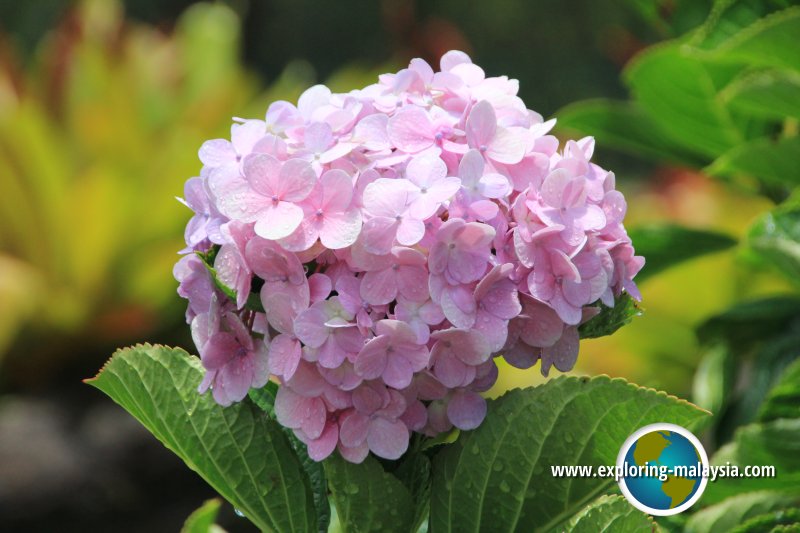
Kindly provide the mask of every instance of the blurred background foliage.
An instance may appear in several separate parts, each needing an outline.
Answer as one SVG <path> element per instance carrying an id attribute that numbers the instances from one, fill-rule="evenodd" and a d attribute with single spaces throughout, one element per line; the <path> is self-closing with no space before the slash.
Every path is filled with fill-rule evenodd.
<path id="1" fill-rule="evenodd" d="M 576 372 L 617 376 L 693 399 L 717 414 L 706 438 L 713 448 L 730 440 L 738 426 L 754 423 L 799 401 L 780 375 L 800 354 L 800 192 L 800 94 L 799 9 L 787 0 L 628 0 L 624 2 L 500 0 L 493 2 L 399 0 L 322 2 L 281 0 L 198 3 L 187 0 L 44 0 L 37 2 L 0 1 L 0 393 L 24 396 L 77 387 L 118 346 L 144 340 L 192 347 L 171 273 L 189 211 L 176 201 L 185 180 L 200 171 L 196 151 L 204 139 L 227 136 L 232 116 L 261 117 L 273 99 L 295 100 L 304 89 L 321 80 L 340 92 L 370 83 L 378 73 L 401 67 L 413 56 L 435 63 L 447 49 L 464 49 L 491 75 L 507 74 L 520 80 L 520 94 L 531 108 L 558 120 L 558 136 L 596 135 L 598 163 L 614 171 L 630 206 L 626 223 L 648 263 L 641 275 L 644 314 L 612 336 L 584 341 Z M 505 367 L 493 392 L 542 381 L 538 368 L 520 371 Z M 776 382 L 791 392 L 763 405 Z M 80 395 L 70 409 L 81 410 L 88 399 Z"/>

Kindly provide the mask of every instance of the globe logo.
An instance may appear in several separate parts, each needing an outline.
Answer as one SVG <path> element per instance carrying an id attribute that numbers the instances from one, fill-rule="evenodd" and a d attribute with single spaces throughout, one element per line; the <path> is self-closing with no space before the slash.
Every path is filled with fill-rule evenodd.
<path id="1" fill-rule="evenodd" d="M 617 460 L 618 481 L 621 491 L 631 504 L 642 511 L 652 515 L 665 516 L 677 514 L 691 507 L 701 496 L 708 481 L 703 474 L 708 471 L 708 460 L 705 450 L 697 438 L 685 428 L 672 424 L 658 423 L 640 428 L 627 439 L 620 450 Z"/>

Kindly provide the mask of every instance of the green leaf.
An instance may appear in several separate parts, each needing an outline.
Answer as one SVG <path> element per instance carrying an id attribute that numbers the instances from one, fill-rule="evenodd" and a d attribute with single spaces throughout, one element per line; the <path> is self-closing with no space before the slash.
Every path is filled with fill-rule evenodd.
<path id="1" fill-rule="evenodd" d="M 800 74 L 789 70 L 770 69 L 754 72 L 749 72 L 733 81 L 720 93 L 720 97 L 726 102 L 728 106 L 740 112 L 767 119 L 782 120 L 788 117 L 800 118 Z"/>
<path id="2" fill-rule="evenodd" d="M 691 43 L 702 48 L 713 48 L 719 45 L 768 14 L 786 7 L 790 3 L 785 0 L 716 0 L 712 10 L 704 24 L 692 35 Z"/>
<path id="3" fill-rule="evenodd" d="M 728 235 L 711 231 L 693 229 L 675 225 L 662 224 L 635 227 L 627 231 L 635 246 L 637 255 L 644 255 L 646 262 L 644 268 L 638 273 L 635 281 L 639 282 L 676 264 L 693 258 L 727 249 L 735 245 L 737 241 Z"/>
<path id="4" fill-rule="evenodd" d="M 731 530 L 731 533 L 796 533 L 800 532 L 800 508 L 788 508 L 779 510 L 752 518 L 741 525 Z"/>
<path id="5" fill-rule="evenodd" d="M 628 293 L 624 293 L 616 299 L 614 307 L 609 307 L 601 302 L 597 304 L 600 309 L 600 313 L 583 324 L 579 328 L 580 338 L 597 338 L 610 335 L 623 326 L 627 324 L 636 316 L 641 316 L 642 310 L 635 300 Z"/>
<path id="6" fill-rule="evenodd" d="M 659 123 L 655 121 L 636 103 L 598 99 L 584 101 L 566 106 L 556 113 L 558 130 L 572 134 L 595 136 L 604 146 L 613 147 L 625 152 L 671 162 L 696 167 L 703 167 L 705 159 L 696 155 L 692 150 L 681 143 L 673 142 L 668 134 L 662 132 Z"/>
<path id="7" fill-rule="evenodd" d="M 783 272 L 790 281 L 800 284 L 800 205 L 783 205 L 763 216 L 749 229 L 748 240 L 751 248 L 770 261 L 776 267 Z M 796 169 L 800 169 L 799 165 Z"/>
<path id="8" fill-rule="evenodd" d="M 739 145 L 722 155 L 706 168 L 705 172 L 712 176 L 729 177 L 751 177 L 764 184 L 775 186 L 791 187 L 800 184 L 800 137 L 787 137 L 774 141 L 766 138 L 758 139 Z"/>
<path id="9" fill-rule="evenodd" d="M 800 298 L 791 295 L 764 298 L 738 303 L 724 312 L 709 319 L 698 328 L 697 334 L 701 342 L 708 343 L 717 339 L 726 341 L 732 347 L 737 348 L 738 352 L 746 351 L 755 341 L 762 341 L 785 331 L 793 323 L 800 319 Z"/>
<path id="10" fill-rule="evenodd" d="M 623 497 L 617 495 L 602 496 L 573 517 L 566 529 L 572 533 L 596 533 L 626 531 L 652 531 L 656 528 L 651 518 L 634 507 Z"/>
<path id="11" fill-rule="evenodd" d="M 734 384 L 735 361 L 725 343 L 716 343 L 703 354 L 694 376 L 693 387 L 693 400 L 699 406 L 715 413 L 719 413 L 726 404 L 729 394 Z"/>
<path id="12" fill-rule="evenodd" d="M 181 350 L 160 346 L 138 345 L 116 352 L 96 377 L 87 382 L 104 392 L 136 418 L 168 448 L 174 452 L 226 499 L 263 531 L 317 531 L 317 525 L 310 485 L 280 426 L 265 415 L 251 402 L 247 401 L 224 408 L 216 404 L 210 394 L 200 395 L 196 390 L 204 372 L 198 359 Z"/>
<path id="13" fill-rule="evenodd" d="M 751 518 L 776 510 L 782 509 L 798 503 L 798 496 L 774 491 L 757 491 L 734 496 L 697 512 L 687 521 L 685 533 L 710 533 L 727 532 Z"/>
<path id="14" fill-rule="evenodd" d="M 717 98 L 717 85 L 722 82 L 717 71 L 694 57 L 689 50 L 676 43 L 651 47 L 636 57 L 626 68 L 624 76 L 634 95 L 643 108 L 670 138 L 698 155 L 713 158 L 737 145 L 742 139 L 727 110 Z"/>
<path id="15" fill-rule="evenodd" d="M 736 61 L 752 66 L 772 66 L 784 68 L 789 68 L 800 71 L 800 56 L 797 52 L 797 37 L 800 33 L 800 6 L 794 6 L 771 14 L 756 21 L 723 42 L 712 51 L 712 58 L 723 61 Z"/>
<path id="16" fill-rule="evenodd" d="M 708 484 L 702 499 L 704 504 L 713 504 L 740 493 L 761 490 L 773 490 L 785 492 L 798 493 L 800 485 L 800 419 L 779 419 L 770 422 L 750 424 L 738 429 L 732 442 L 722 447 L 711 458 L 711 465 L 736 465 L 739 469 L 740 477 L 718 477 L 716 481 Z M 775 466 L 775 477 L 742 477 L 744 467 L 748 465 Z"/>
<path id="17" fill-rule="evenodd" d="M 268 414 L 271 418 L 275 419 L 274 406 L 278 388 L 278 384 L 270 380 L 265 386 L 259 389 L 250 389 L 248 396 L 261 410 Z"/>
<path id="18" fill-rule="evenodd" d="M 796 359 L 783 373 L 779 379 L 778 383 L 770 390 L 765 401 L 762 405 L 758 415 L 760 421 L 769 421 L 781 418 L 800 418 L 800 359 Z"/>
<path id="19" fill-rule="evenodd" d="M 414 515 L 414 504 L 409 490 L 394 476 L 384 471 L 380 463 L 370 455 L 360 464 L 351 464 L 335 453 L 324 462 L 328 483 L 343 533 L 359 533 L 374 531 L 413 533 Z"/>
<path id="20" fill-rule="evenodd" d="M 418 451 L 407 454 L 402 458 L 400 466 L 394 471 L 394 475 L 403 483 L 410 492 L 414 506 L 414 518 L 410 532 L 417 532 L 429 516 L 431 489 L 431 462 L 427 455 Z"/>
<path id="21" fill-rule="evenodd" d="M 458 440 L 435 456 L 431 509 L 431 524 L 433 533 L 483 531 L 538 531 L 563 530 L 566 524 L 599 496 L 608 492 L 615 486 L 613 479 L 553 477 L 550 467 L 554 465 L 613 465 L 624 440 L 637 429 L 649 423 L 666 422 L 692 427 L 709 414 L 689 403 L 656 391 L 639 387 L 622 380 L 602 376 L 594 378 L 560 377 L 538 387 L 512 390 L 496 400 L 490 400 L 485 420 L 477 430 L 462 432 Z"/>
<path id="22" fill-rule="evenodd" d="M 222 502 L 218 499 L 210 499 L 188 517 L 181 530 L 181 533 L 224 533 L 223 529 L 215 524 Z"/>
<path id="23" fill-rule="evenodd" d="M 326 533 L 331 520 L 331 508 L 327 493 L 327 483 L 322 463 L 315 461 L 309 457 L 306 445 L 299 440 L 290 429 L 282 427 L 291 446 L 301 463 L 310 481 L 317 516 L 318 530 Z M 276 419 L 274 408 L 278 387 L 277 383 L 270 381 L 263 387 L 259 389 L 251 389 L 248 394 L 249 398 L 272 419 Z"/>

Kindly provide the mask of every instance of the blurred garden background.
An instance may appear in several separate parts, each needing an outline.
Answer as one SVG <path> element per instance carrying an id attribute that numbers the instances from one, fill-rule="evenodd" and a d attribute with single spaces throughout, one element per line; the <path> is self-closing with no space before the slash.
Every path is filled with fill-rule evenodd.
<path id="1" fill-rule="evenodd" d="M 0 0 L 0 528 L 11 531 L 178 531 L 188 513 L 214 492 L 115 404 L 80 381 L 93 375 L 116 347 L 144 341 L 193 348 L 172 271 L 190 212 L 176 200 L 186 179 L 200 172 L 197 150 L 205 139 L 227 136 L 233 116 L 261 118 L 271 100 L 294 100 L 309 85 L 323 81 L 335 91 L 347 91 L 420 56 L 435 65 L 446 50 L 463 49 L 490 74 L 520 79 L 520 96 L 546 118 L 560 118 L 556 134 L 597 136 L 596 162 L 613 170 L 629 204 L 627 223 L 639 252 L 649 257 L 641 283 L 643 314 L 612 336 L 583 342 L 576 373 L 610 374 L 693 400 L 718 415 L 705 437 L 711 449 L 730 438 L 736 426 L 752 421 L 768 388 L 800 353 L 798 290 L 800 219 L 793 187 L 799 183 L 800 34 L 783 28 L 778 52 L 746 43 L 724 58 L 715 46 L 755 20 L 784 9 L 791 1 L 714 2 L 710 0 L 542 1 L 508 0 L 466 3 L 458 0 L 406 1 L 234 0 L 222 3 L 197 3 L 184 0 L 45 0 L 34 2 Z M 501 367 L 500 382 L 492 392 L 543 381 L 538 366 L 524 372 Z M 220 523 L 232 532 L 251 528 L 228 508 Z M 680 46 L 687 43 L 705 52 L 691 55 Z"/>

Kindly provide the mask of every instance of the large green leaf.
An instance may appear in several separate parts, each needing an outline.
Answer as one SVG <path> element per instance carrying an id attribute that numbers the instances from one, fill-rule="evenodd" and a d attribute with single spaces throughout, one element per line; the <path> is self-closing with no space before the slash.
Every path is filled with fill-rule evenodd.
<path id="1" fill-rule="evenodd" d="M 623 326 L 629 323 L 634 317 L 642 315 L 642 310 L 633 298 L 632 299 L 628 293 L 624 293 L 616 299 L 614 307 L 609 307 L 599 301 L 596 305 L 601 309 L 599 313 L 579 327 L 580 338 L 597 338 L 610 335 Z"/>
<path id="2" fill-rule="evenodd" d="M 794 6 L 771 14 L 758 20 L 735 34 L 714 49 L 712 55 L 716 60 L 741 62 L 751 65 L 785 67 L 800 71 L 800 56 L 797 52 L 797 37 L 800 33 L 800 6 Z"/>
<path id="3" fill-rule="evenodd" d="M 399 466 L 393 473 L 406 487 L 411 495 L 414 507 L 414 518 L 411 531 L 416 533 L 429 517 L 431 489 L 431 462 L 427 455 L 419 451 L 414 450 L 403 457 Z"/>
<path id="4" fill-rule="evenodd" d="M 661 131 L 661 126 L 646 113 L 636 103 L 598 99 L 584 101 L 569 105 L 556 112 L 558 129 L 573 134 L 594 136 L 605 146 L 612 147 L 633 154 L 696 167 L 704 165 L 704 158 L 699 157 L 682 143 L 673 142 L 670 136 Z"/>
<path id="5" fill-rule="evenodd" d="M 732 177 L 745 176 L 754 178 L 767 185 L 791 187 L 800 184 L 800 137 L 788 137 L 775 141 L 768 139 L 757 139 L 737 146 L 719 157 L 709 166 L 704 171 L 713 176 Z"/>
<path id="6" fill-rule="evenodd" d="M 638 428 L 653 422 L 670 422 L 685 426 L 694 426 L 708 413 L 689 403 L 656 391 L 604 376 L 593 378 L 561 377 L 534 388 L 512 390 L 496 400 L 490 401 L 485 421 L 477 430 L 463 432 L 455 443 L 435 456 L 431 509 L 431 525 L 433 533 L 483 531 L 537 531 L 562 530 L 571 519 L 599 496 L 608 492 L 615 486 L 613 479 L 553 477 L 550 467 L 556 465 L 613 465 L 623 441 Z"/>
<path id="7" fill-rule="evenodd" d="M 624 497 L 617 495 L 611 495 L 600 497 L 574 516 L 566 529 L 572 533 L 597 533 L 627 531 L 652 531 L 656 528 L 651 518 L 641 512 L 630 504 Z"/>
<path id="8" fill-rule="evenodd" d="M 750 229 L 748 236 L 751 248 L 766 258 L 786 275 L 788 279 L 796 283 L 800 283 L 800 205 L 795 204 L 782 206 L 760 218 Z M 794 171 L 800 171 L 800 165 Z"/>
<path id="9" fill-rule="evenodd" d="M 353 464 L 346 461 L 336 453 L 327 459 L 324 463 L 329 486 L 343 533 L 361 533 L 371 531 L 414 533 L 413 529 L 415 514 L 412 496 L 404 484 L 392 474 L 385 472 L 380 463 L 370 455 L 360 464 Z"/>
<path id="10" fill-rule="evenodd" d="M 97 376 L 88 383 L 103 391 L 135 417 L 167 447 L 173 451 L 225 498 L 263 531 L 282 531 L 315 532 L 317 528 L 316 517 L 309 481 L 280 426 L 248 400 L 224 409 L 216 404 L 210 394 L 200 395 L 196 390 L 204 372 L 199 361 L 182 350 L 160 346 L 139 345 L 116 352 Z"/>
<path id="11" fill-rule="evenodd" d="M 637 282 L 662 271 L 669 267 L 692 258 L 727 249 L 735 245 L 737 241 L 728 235 L 711 231 L 694 229 L 668 224 L 638 226 L 627 231 L 636 248 L 636 253 L 645 257 L 646 262 L 644 267 L 636 277 Z"/>
<path id="12" fill-rule="evenodd" d="M 720 93 L 720 97 L 732 108 L 744 113 L 767 119 L 782 120 L 788 117 L 800 118 L 800 74 L 789 70 L 770 69 L 763 71 L 750 72 L 735 80 Z"/>
<path id="13" fill-rule="evenodd" d="M 289 428 L 282 428 L 289 442 L 300 461 L 310 481 L 317 515 L 318 531 L 327 532 L 331 519 L 331 509 L 327 494 L 327 483 L 322 463 L 315 461 L 309 457 L 306 445 L 299 440 Z M 263 387 L 259 389 L 251 389 L 248 395 L 253 402 L 272 419 L 276 419 L 274 408 L 278 387 L 277 383 L 270 381 Z"/>
<path id="14" fill-rule="evenodd" d="M 713 504 L 735 495 L 750 491 L 765 490 L 775 490 L 785 492 L 800 493 L 800 419 L 778 419 L 770 422 L 750 424 L 740 428 L 736 433 L 733 441 L 719 449 L 711 459 L 712 465 L 736 465 L 739 469 L 740 477 L 718 477 L 715 482 L 708 484 L 702 499 L 703 504 Z M 775 477 L 742 477 L 743 469 L 748 465 L 764 466 L 775 466 Z"/>
<path id="15" fill-rule="evenodd" d="M 800 418 L 800 359 L 798 359 L 782 373 L 777 383 L 769 392 L 759 411 L 759 419 L 762 421 L 769 421 L 781 418 Z"/>
<path id="16" fill-rule="evenodd" d="M 768 491 L 757 491 L 734 496 L 712 506 L 706 508 L 694 514 L 686 524 L 685 533 L 719 533 L 728 532 L 738 525 L 752 518 L 774 510 L 786 508 L 798 503 L 798 496 L 780 492 Z"/>
<path id="17" fill-rule="evenodd" d="M 701 156 L 713 158 L 737 145 L 743 139 L 725 107 L 717 97 L 718 87 L 723 81 L 715 69 L 694 57 L 690 51 L 678 44 L 670 44 L 651 47 L 639 55 L 625 69 L 625 79 L 639 103 L 671 138 L 674 143 L 679 143 Z"/>

